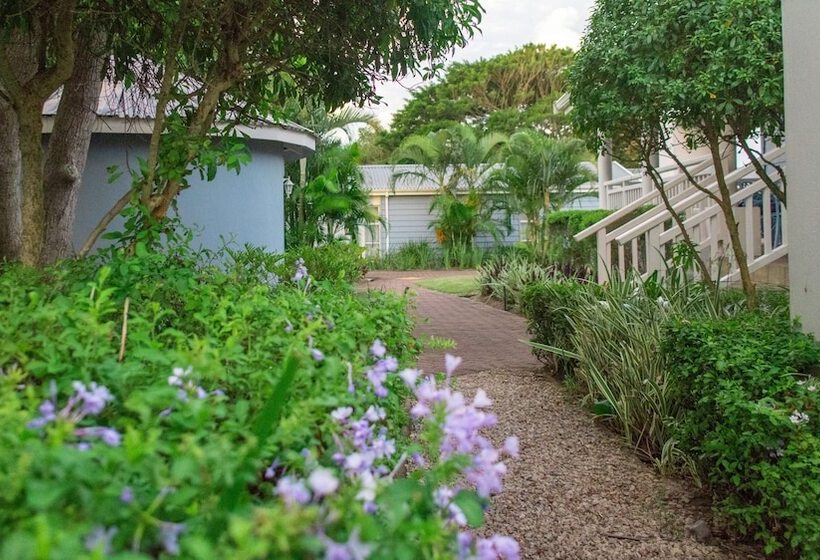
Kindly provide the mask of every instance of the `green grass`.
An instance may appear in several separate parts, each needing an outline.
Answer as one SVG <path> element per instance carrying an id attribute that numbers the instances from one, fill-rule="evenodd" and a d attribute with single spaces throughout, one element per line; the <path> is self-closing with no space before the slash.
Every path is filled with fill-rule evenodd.
<path id="1" fill-rule="evenodd" d="M 422 334 L 420 341 L 425 349 L 426 348 L 437 350 L 453 350 L 457 348 L 457 344 L 455 340 L 451 338 L 437 337 L 439 336 Z"/>
<path id="2" fill-rule="evenodd" d="M 479 287 L 475 273 L 470 275 L 435 278 L 425 279 L 418 282 L 419 286 L 436 291 L 463 297 L 473 296 L 479 294 Z"/>

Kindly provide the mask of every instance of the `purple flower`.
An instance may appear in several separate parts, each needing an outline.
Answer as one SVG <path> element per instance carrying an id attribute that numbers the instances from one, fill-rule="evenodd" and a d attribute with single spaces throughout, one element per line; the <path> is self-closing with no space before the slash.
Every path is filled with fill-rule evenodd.
<path id="1" fill-rule="evenodd" d="M 321 467 L 319 467 L 312 472 L 308 478 L 308 484 L 315 494 L 320 497 L 329 495 L 335 492 L 338 488 L 339 482 L 333 472 L 328 469 Z"/>
<path id="2" fill-rule="evenodd" d="M 376 406 L 371 405 L 366 412 L 364 416 L 369 422 L 373 423 L 377 422 L 386 418 L 386 412 L 382 407 Z"/>
<path id="3" fill-rule="evenodd" d="M 84 542 L 85 548 L 89 551 L 101 551 L 105 556 L 112 554 L 112 542 L 119 529 L 115 527 L 106 528 L 101 526 L 96 527 L 85 537 Z"/>
<path id="4" fill-rule="evenodd" d="M 445 371 L 448 378 L 462 362 L 462 358 L 451 355 L 449 353 L 445 355 Z"/>
<path id="5" fill-rule="evenodd" d="M 382 342 L 378 338 L 373 343 L 370 349 L 370 353 L 375 357 L 380 359 L 383 358 L 386 352 L 386 348 Z"/>
<path id="6" fill-rule="evenodd" d="M 345 423 L 347 419 L 351 416 L 353 412 L 353 408 L 348 406 L 349 407 L 340 407 L 336 409 L 331 413 L 331 417 L 336 421 L 340 423 Z"/>
<path id="7" fill-rule="evenodd" d="M 346 545 L 330 541 L 327 544 L 325 551 L 325 560 L 353 560 L 352 556 L 348 550 Z"/>
<path id="8" fill-rule="evenodd" d="M 276 493 L 287 505 L 300 504 L 305 504 L 309 502 L 311 498 L 311 494 L 302 481 L 286 476 L 278 481 L 276 488 Z"/>
<path id="9" fill-rule="evenodd" d="M 164 550 L 171 555 L 178 555 L 180 552 L 179 541 L 178 543 L 179 535 L 186 529 L 184 524 L 165 522 L 160 523 L 160 537 Z"/>
<path id="10" fill-rule="evenodd" d="M 288 321 L 290 320 L 286 321 L 286 327 L 285 325 L 284 330 L 286 333 L 290 333 L 293 332 L 294 328 L 294 327 L 290 321 Z"/>
<path id="11" fill-rule="evenodd" d="M 470 550 L 472 546 L 473 539 L 472 535 L 468 532 L 464 531 L 460 531 L 457 536 L 458 552 L 458 556 L 459 560 L 466 560 L 470 555 Z"/>
<path id="12" fill-rule="evenodd" d="M 338 543 L 326 537 L 322 537 L 326 546 L 325 553 L 325 560 L 365 560 L 369 557 L 373 547 L 361 542 L 359 536 L 358 529 L 354 529 L 346 543 Z"/>
<path id="13" fill-rule="evenodd" d="M 399 374 L 399 376 L 404 382 L 408 387 L 413 388 L 415 385 L 419 376 L 419 371 L 415 369 L 403 369 Z"/>
<path id="14" fill-rule="evenodd" d="M 79 437 L 98 437 L 107 445 L 113 447 L 120 446 L 122 438 L 121 434 L 112 428 L 102 427 L 89 427 L 87 428 L 79 428 L 75 430 L 75 435 Z"/>
<path id="15" fill-rule="evenodd" d="M 78 399 L 82 403 L 81 408 L 82 415 L 97 416 L 105 407 L 106 403 L 114 400 L 113 396 L 106 387 L 97 385 L 95 382 L 91 382 L 88 387 L 79 381 L 75 381 L 71 384 L 76 393 L 74 398 Z"/>
<path id="16" fill-rule="evenodd" d="M 502 448 L 502 452 L 506 454 L 511 457 L 518 457 L 519 453 L 519 439 L 515 436 L 509 436 L 505 441 Z"/>
<path id="17" fill-rule="evenodd" d="M 308 271 L 305 266 L 305 262 L 302 258 L 298 258 L 295 264 L 295 272 L 292 278 L 293 281 L 296 282 L 308 277 Z"/>
<path id="18" fill-rule="evenodd" d="M 313 348 L 310 351 L 312 356 L 314 360 L 318 362 L 322 362 L 323 361 L 325 357 L 323 353 L 320 350 Z"/>
<path id="19" fill-rule="evenodd" d="M 172 386 L 183 387 L 185 379 L 192 371 L 191 367 L 184 369 L 180 367 L 174 367 L 172 371 L 172 375 L 168 377 L 168 384 Z"/>
<path id="20" fill-rule="evenodd" d="M 134 499 L 134 494 L 133 489 L 129 486 L 125 486 L 121 492 L 119 498 L 123 503 L 128 504 L 132 503 Z"/>
<path id="21" fill-rule="evenodd" d="M 478 389 L 475 396 L 473 400 L 472 406 L 476 408 L 484 408 L 492 406 L 492 401 L 488 397 L 486 393 L 483 389 Z"/>
<path id="22" fill-rule="evenodd" d="M 488 539 L 480 539 L 477 544 L 476 550 L 477 556 L 480 560 L 518 560 L 520 557 L 520 548 L 517 542 L 513 539 L 506 536 L 495 535 Z"/>

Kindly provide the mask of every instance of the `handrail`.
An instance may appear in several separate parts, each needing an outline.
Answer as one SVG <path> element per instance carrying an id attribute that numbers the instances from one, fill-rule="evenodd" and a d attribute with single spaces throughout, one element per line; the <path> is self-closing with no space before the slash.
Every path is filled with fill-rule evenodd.
<path id="1" fill-rule="evenodd" d="M 731 205 L 734 206 L 752 197 L 759 192 L 765 190 L 768 186 L 764 179 L 759 179 L 751 185 L 740 190 L 731 196 Z M 686 229 L 690 229 L 709 219 L 720 212 L 719 206 L 712 206 L 701 211 L 682 222 Z M 660 243 L 665 243 L 672 240 L 680 233 L 680 228 L 676 222 L 672 228 L 660 234 Z M 772 179 L 776 179 L 772 175 L 768 175 Z"/>
<path id="2" fill-rule="evenodd" d="M 602 184 L 605 187 L 619 185 L 629 182 L 642 179 L 645 174 L 645 171 L 640 171 L 633 174 L 607 181 Z M 681 162 L 687 168 L 691 165 L 698 165 L 706 161 L 711 161 L 711 158 L 707 156 L 703 156 L 698 158 L 694 158 Z M 660 168 L 656 168 L 656 172 L 661 174 L 679 169 L 678 164 L 672 163 Z"/>
<path id="3" fill-rule="evenodd" d="M 651 217 L 641 216 L 640 222 L 629 229 L 624 229 L 631 224 L 626 224 L 614 232 L 610 233 L 607 237 L 612 237 L 617 243 L 621 244 L 653 228 L 668 219 L 668 213 L 664 207 L 661 212 L 654 213 Z M 707 195 L 704 191 L 693 186 L 682 194 L 693 193 L 684 200 L 672 205 L 672 210 L 676 212 L 683 210 L 705 199 Z M 725 176 L 725 182 L 730 183 L 740 179 L 755 171 L 754 165 L 750 163 L 739 168 Z M 777 148 L 763 156 L 770 161 L 778 157 L 784 153 L 783 148 Z M 716 181 L 703 188 L 707 191 L 714 192 L 719 187 Z"/>
<path id="4" fill-rule="evenodd" d="M 583 230 L 574 236 L 575 241 L 580 241 L 594 234 L 601 229 L 606 227 L 619 220 L 660 196 L 656 189 L 652 192 L 646 194 L 600 221 Z M 664 184 L 664 189 L 667 190 L 689 179 L 686 174 L 682 173 L 669 182 Z M 691 175 L 696 175 L 711 166 L 711 161 L 703 161 L 690 171 Z"/>

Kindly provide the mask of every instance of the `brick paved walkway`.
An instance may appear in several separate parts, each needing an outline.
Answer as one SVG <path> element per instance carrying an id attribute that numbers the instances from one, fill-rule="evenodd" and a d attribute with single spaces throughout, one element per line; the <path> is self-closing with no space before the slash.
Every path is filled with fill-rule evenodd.
<path id="1" fill-rule="evenodd" d="M 425 278 L 449 276 L 463 276 L 469 272 L 448 270 L 450 271 L 370 271 L 362 284 L 369 289 L 402 291 L 408 288 L 416 294 L 417 336 L 425 334 L 455 340 L 457 344 L 456 350 L 426 350 L 419 361 L 419 367 L 426 371 L 441 371 L 445 352 L 462 356 L 464 361 L 457 372 L 461 375 L 502 368 L 509 371 L 531 372 L 542 365 L 532 356 L 529 347 L 519 341 L 529 339 L 526 330 L 526 321 L 521 317 L 468 298 L 457 297 L 425 289 L 416 285 L 416 281 Z"/>

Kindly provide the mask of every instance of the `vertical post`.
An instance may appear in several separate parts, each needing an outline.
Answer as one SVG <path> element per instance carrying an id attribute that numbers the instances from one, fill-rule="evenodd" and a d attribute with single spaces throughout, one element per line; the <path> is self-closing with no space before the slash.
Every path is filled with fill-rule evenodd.
<path id="1" fill-rule="evenodd" d="M 820 107 L 816 99 L 817 85 L 820 81 L 820 36 L 816 32 L 820 25 L 820 3 L 815 0 L 789 0 L 782 3 L 784 48 L 786 129 L 788 133 L 788 231 L 789 249 L 790 305 L 792 315 L 800 320 L 804 330 L 820 335 L 820 261 L 817 257 L 817 241 L 820 237 L 820 222 L 817 218 L 817 210 L 820 206 L 820 193 L 815 180 L 820 176 L 820 136 L 816 133 L 820 127 Z"/>
<path id="2" fill-rule="evenodd" d="M 612 157 L 611 153 L 612 147 L 611 141 L 606 140 L 598 156 L 597 165 L 599 197 L 599 207 L 605 209 L 609 207 L 607 193 L 605 183 L 612 180 Z"/>
<path id="3" fill-rule="evenodd" d="M 298 208 L 298 227 L 299 245 L 304 244 L 305 224 L 305 206 L 304 208 L 305 198 L 306 174 L 307 158 L 303 158 L 299 160 L 300 170 Z"/>

